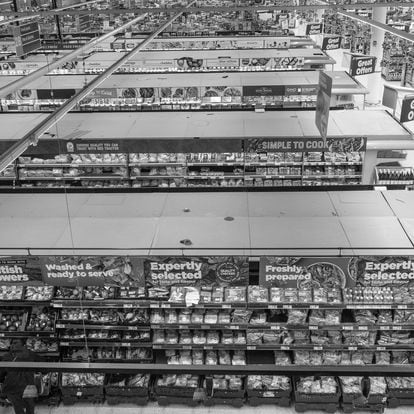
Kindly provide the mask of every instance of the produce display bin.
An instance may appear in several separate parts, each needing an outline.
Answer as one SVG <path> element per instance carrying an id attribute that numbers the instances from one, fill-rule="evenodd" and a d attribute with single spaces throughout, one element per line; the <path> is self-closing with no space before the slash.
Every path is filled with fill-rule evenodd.
<path id="1" fill-rule="evenodd" d="M 293 380 L 294 388 L 295 403 L 305 403 L 303 404 L 311 403 L 320 404 L 320 403 L 324 404 L 339 403 L 340 398 L 341 396 L 341 392 L 338 384 L 338 391 L 333 394 L 326 394 L 322 393 L 308 394 L 302 393 L 297 390 L 297 383 L 298 379 Z M 319 408 L 314 408 L 317 409 Z"/>

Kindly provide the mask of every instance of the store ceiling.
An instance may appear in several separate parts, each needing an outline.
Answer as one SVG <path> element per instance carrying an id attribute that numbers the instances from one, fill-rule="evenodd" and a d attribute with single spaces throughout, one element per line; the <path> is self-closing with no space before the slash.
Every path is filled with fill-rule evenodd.
<path id="1" fill-rule="evenodd" d="M 163 193 L 105 194 L 105 199 L 99 194 L 9 194 L 2 196 L 0 204 L 0 248 L 5 249 L 2 254 L 25 254 L 24 248 L 32 248 L 31 254 L 153 254 L 157 255 L 174 254 L 246 254 L 255 256 L 263 254 L 336 255 L 342 247 L 344 254 L 380 254 L 386 252 L 377 249 L 393 249 L 396 254 L 414 254 L 414 193 L 398 191 L 388 193 L 355 191 L 351 192 L 219 193 Z M 180 242 L 186 238 L 192 241 L 190 248 L 185 250 Z M 393 203 L 403 203 L 407 208 L 393 209 Z M 368 253 L 363 248 L 373 248 Z M 225 220 L 226 216 L 234 219 Z"/>

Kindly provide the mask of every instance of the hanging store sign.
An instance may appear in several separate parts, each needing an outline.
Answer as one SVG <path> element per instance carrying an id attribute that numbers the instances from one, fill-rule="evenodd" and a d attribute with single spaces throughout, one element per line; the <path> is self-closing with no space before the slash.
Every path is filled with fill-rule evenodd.
<path id="1" fill-rule="evenodd" d="M 332 78 L 324 72 L 320 70 L 319 75 L 319 88 L 317 96 L 315 116 L 315 123 L 320 133 L 323 140 L 325 141 L 327 136 L 329 116 L 330 105 L 332 88 Z"/>
<path id="2" fill-rule="evenodd" d="M 322 23 L 308 23 L 306 27 L 306 35 L 314 35 L 321 34 L 322 32 Z"/>
<path id="3" fill-rule="evenodd" d="M 228 257 L 223 257 L 157 257 L 144 260 L 144 272 L 147 285 L 153 287 L 162 287 L 178 285 L 197 286 L 205 285 L 210 286 L 216 285 L 220 286 L 233 285 L 248 285 L 249 267 L 247 258 L 234 256 Z"/>
<path id="4" fill-rule="evenodd" d="M 356 76 L 369 74 L 374 73 L 375 69 L 376 61 L 376 57 L 364 56 L 366 57 L 351 56 L 350 66 L 349 71 L 350 76 Z"/>
<path id="5" fill-rule="evenodd" d="M 410 95 L 412 96 L 407 96 L 403 98 L 401 109 L 400 122 L 409 122 L 414 120 L 414 95 Z"/>
<path id="6" fill-rule="evenodd" d="M 318 151 L 341 152 L 352 152 L 365 151 L 366 147 L 366 137 L 354 137 L 332 138 L 327 138 L 325 142 L 319 137 L 313 138 L 294 138 L 254 139 L 247 139 L 245 143 L 245 152 L 295 152 Z"/>
<path id="7" fill-rule="evenodd" d="M 38 23 L 30 23 L 19 26 L 13 26 L 13 35 L 16 47 L 16 56 L 19 57 L 23 56 L 40 48 L 41 44 L 40 36 L 39 25 Z"/>
<path id="8" fill-rule="evenodd" d="M 339 49 L 341 46 L 341 37 L 339 36 L 327 36 L 329 37 L 324 37 L 322 43 L 322 50 L 332 50 Z"/>
<path id="9" fill-rule="evenodd" d="M 40 264 L 43 280 L 46 284 L 54 286 L 144 286 L 144 281 L 142 259 L 138 257 L 94 256 L 49 256 L 40 258 Z"/>
<path id="10" fill-rule="evenodd" d="M 80 139 L 78 140 L 72 140 L 64 142 L 62 146 L 63 152 L 72 153 L 116 153 L 124 151 L 123 141 L 121 140 L 114 141 L 106 140 L 105 141 L 99 140 L 88 140 Z"/>

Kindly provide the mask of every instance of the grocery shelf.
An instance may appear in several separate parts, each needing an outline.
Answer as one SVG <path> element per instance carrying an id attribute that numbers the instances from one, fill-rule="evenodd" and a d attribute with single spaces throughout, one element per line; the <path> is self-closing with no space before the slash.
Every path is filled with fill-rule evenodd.
<path id="1" fill-rule="evenodd" d="M 125 167 L 128 165 L 125 163 L 69 163 L 17 163 L 18 168 L 65 168 L 88 167 Z"/>
<path id="2" fill-rule="evenodd" d="M 60 347 L 76 347 L 80 346 L 97 347 L 110 347 L 143 348 L 149 348 L 153 346 L 151 342 L 138 342 L 130 340 L 119 340 L 114 341 L 109 339 L 101 340 L 95 340 L 88 338 L 87 339 L 75 341 L 76 340 L 68 340 L 60 339 L 59 344 Z"/>
<path id="3" fill-rule="evenodd" d="M 51 300 L 44 301 L 40 301 L 26 300 L 22 299 L 24 300 L 6 300 L 0 301 L 0 307 L 23 307 L 42 306 L 48 306 L 51 304 Z"/>
<path id="4" fill-rule="evenodd" d="M 53 331 L 20 331 L 16 332 L 0 332 L 0 338 L 17 338 L 38 337 L 44 337 L 55 338 L 56 336 L 55 332 Z"/>

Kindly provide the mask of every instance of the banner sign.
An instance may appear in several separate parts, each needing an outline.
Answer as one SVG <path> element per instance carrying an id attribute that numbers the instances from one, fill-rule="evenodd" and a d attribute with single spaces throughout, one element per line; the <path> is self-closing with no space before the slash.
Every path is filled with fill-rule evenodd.
<path id="1" fill-rule="evenodd" d="M 341 45 L 341 36 L 327 36 L 329 37 L 324 37 L 322 43 L 322 50 L 332 50 L 339 49 Z"/>
<path id="2" fill-rule="evenodd" d="M 285 91 L 285 86 L 283 85 L 268 85 L 266 86 L 243 86 L 242 88 L 242 92 L 243 96 L 283 96 Z"/>
<path id="3" fill-rule="evenodd" d="M 293 138 L 247 139 L 245 149 L 246 152 L 296 152 L 319 151 L 340 152 L 357 151 L 365 151 L 367 137 L 353 137 L 327 138 L 326 142 L 319 137 L 311 138 L 301 138 Z"/>
<path id="4" fill-rule="evenodd" d="M 113 141 L 107 140 L 103 141 L 97 140 L 88 140 L 81 139 L 75 140 L 67 141 L 62 147 L 63 152 L 72 153 L 114 153 L 123 152 L 124 146 L 122 140 Z"/>
<path id="5" fill-rule="evenodd" d="M 176 285 L 207 286 L 217 285 L 221 286 L 232 285 L 248 285 L 249 275 L 248 257 L 223 257 L 156 257 L 144 260 L 144 272 L 147 285 L 152 286 L 164 287 Z"/>
<path id="6" fill-rule="evenodd" d="M 339 258 L 333 257 L 306 258 L 302 257 L 271 257 L 265 256 L 260 258 L 259 284 L 265 286 L 272 286 L 286 288 L 293 287 L 303 289 L 311 288 L 342 289 L 346 287 L 360 286 L 373 287 L 388 287 L 410 285 L 414 285 L 414 257 L 343 257 Z"/>
<path id="7" fill-rule="evenodd" d="M 351 56 L 350 66 L 349 73 L 352 76 L 356 76 L 370 74 L 374 72 L 376 63 L 376 57 L 364 56 L 366 57 Z"/>
<path id="8" fill-rule="evenodd" d="M 402 102 L 401 109 L 400 122 L 409 122 L 414 120 L 414 96 L 413 95 L 404 97 Z"/>
<path id="9" fill-rule="evenodd" d="M 42 283 L 42 276 L 38 259 L 37 257 L 23 257 L 17 256 L 15 257 L 4 257 L 0 258 L 0 285 L 5 285 L 9 284 L 14 285 L 32 285 Z"/>
<path id="10" fill-rule="evenodd" d="M 144 286 L 144 281 L 142 259 L 138 257 L 94 256 L 49 256 L 40 258 L 40 264 L 44 282 L 49 285 L 58 286 Z"/>
<path id="11" fill-rule="evenodd" d="M 306 35 L 314 35 L 321 34 L 322 32 L 322 23 L 310 23 L 306 25 Z"/>
<path id="12" fill-rule="evenodd" d="M 331 97 L 332 87 L 332 78 L 324 72 L 320 70 L 319 75 L 319 88 L 317 96 L 315 118 L 315 123 L 320 133 L 323 140 L 326 140 L 328 128 L 329 114 Z"/>
<path id="13" fill-rule="evenodd" d="M 271 257 L 265 256 L 260 258 L 259 284 L 263 286 L 272 286 L 286 288 L 292 288 L 307 289 L 312 288 L 341 289 L 355 285 L 355 280 L 348 274 L 347 267 L 349 262 L 349 258 L 329 258 L 321 257 L 317 258 L 285 257 Z"/>

